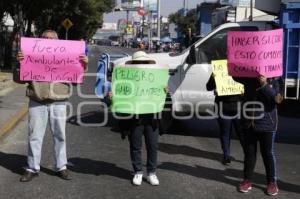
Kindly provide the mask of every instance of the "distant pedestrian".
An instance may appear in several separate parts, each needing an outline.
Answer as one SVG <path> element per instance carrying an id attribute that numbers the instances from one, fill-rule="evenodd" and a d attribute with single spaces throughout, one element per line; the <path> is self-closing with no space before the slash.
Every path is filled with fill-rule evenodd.
<path id="1" fill-rule="evenodd" d="M 50 122 L 50 127 L 54 142 L 55 164 L 56 175 L 65 180 L 71 180 L 67 169 L 66 140 L 65 132 L 67 112 L 66 107 L 66 101 L 70 96 L 70 88 L 69 84 L 61 83 L 41 82 L 32 81 L 28 83 L 26 94 L 30 98 L 29 104 L 28 127 L 29 133 L 28 146 L 27 167 L 25 173 L 21 176 L 20 181 L 25 182 L 31 181 L 34 177 L 38 176 L 40 169 L 41 152 L 43 140 L 48 121 Z M 49 39 L 58 39 L 57 33 L 52 30 L 47 30 L 42 33 L 42 38 Z M 88 57 L 84 53 L 78 57 L 86 69 L 88 61 Z M 19 51 L 17 58 L 21 62 L 24 58 L 23 53 Z"/>
<path id="2" fill-rule="evenodd" d="M 155 53 L 158 53 L 160 49 L 160 41 L 156 41 L 155 46 Z"/>
<path id="3" fill-rule="evenodd" d="M 139 45 L 139 47 L 142 51 L 145 47 L 146 46 L 142 43 L 144 42 L 140 42 Z"/>
<path id="4" fill-rule="evenodd" d="M 88 44 L 86 39 L 82 38 L 81 37 L 80 41 L 84 41 L 86 45 L 85 48 L 85 53 L 88 57 L 89 51 Z"/>
<path id="5" fill-rule="evenodd" d="M 245 92 L 243 102 L 244 114 L 242 120 L 242 125 L 245 135 L 244 140 L 245 138 L 244 176 L 244 180 L 239 184 L 239 191 L 245 193 L 252 189 L 252 182 L 254 170 L 256 162 L 257 144 L 259 142 L 262 157 L 266 172 L 267 189 L 266 191 L 268 195 L 278 195 L 277 176 L 275 154 L 274 148 L 278 122 L 277 106 L 282 100 L 282 82 L 280 78 L 268 78 L 261 76 L 256 79 L 254 78 L 240 78 L 240 82 L 244 84 L 245 88 Z M 248 102 L 248 106 L 244 105 Z"/>
<path id="6" fill-rule="evenodd" d="M 234 130 L 239 140 L 241 145 L 241 149 L 243 150 L 244 146 L 244 135 L 242 131 L 241 132 L 240 119 L 240 113 L 239 111 L 241 95 L 230 95 L 226 96 L 216 96 L 216 100 L 215 101 L 219 108 L 218 122 L 220 130 L 220 137 L 221 145 L 223 152 L 223 158 L 222 162 L 225 166 L 230 164 L 232 160 L 230 146 L 231 148 L 231 139 L 233 130 Z"/>

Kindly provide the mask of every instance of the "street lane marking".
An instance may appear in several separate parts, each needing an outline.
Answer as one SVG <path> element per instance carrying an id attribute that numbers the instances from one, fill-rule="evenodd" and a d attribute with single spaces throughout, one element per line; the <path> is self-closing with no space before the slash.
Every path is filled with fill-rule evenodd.
<path id="1" fill-rule="evenodd" d="M 4 125 L 0 127 L 0 138 L 1 138 L 15 127 L 18 122 L 27 114 L 28 110 L 28 105 L 24 105 L 17 114 L 13 115 L 9 120 L 4 123 Z"/>

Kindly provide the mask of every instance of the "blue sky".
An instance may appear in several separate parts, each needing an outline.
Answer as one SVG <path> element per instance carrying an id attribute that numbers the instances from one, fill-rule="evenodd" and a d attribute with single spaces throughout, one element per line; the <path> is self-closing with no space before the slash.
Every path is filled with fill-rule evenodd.
<path id="1" fill-rule="evenodd" d="M 163 16 L 168 16 L 170 13 L 175 12 L 179 9 L 183 7 L 183 0 L 161 0 L 161 12 Z M 105 14 L 104 17 L 104 22 L 108 22 L 117 23 L 118 19 L 123 18 L 125 19 L 126 17 L 126 12 L 112 12 L 114 13 Z M 201 3 L 204 0 L 187 0 L 188 4 L 188 8 L 195 8 L 197 4 Z M 117 1 L 120 2 L 120 0 Z"/>

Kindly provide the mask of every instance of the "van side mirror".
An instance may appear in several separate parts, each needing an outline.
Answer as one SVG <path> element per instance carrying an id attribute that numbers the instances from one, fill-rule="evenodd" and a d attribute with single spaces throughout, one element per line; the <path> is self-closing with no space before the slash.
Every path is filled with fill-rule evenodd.
<path id="1" fill-rule="evenodd" d="M 190 49 L 189 54 L 187 58 L 187 64 L 191 65 L 196 63 L 196 52 L 195 45 L 192 45 Z"/>

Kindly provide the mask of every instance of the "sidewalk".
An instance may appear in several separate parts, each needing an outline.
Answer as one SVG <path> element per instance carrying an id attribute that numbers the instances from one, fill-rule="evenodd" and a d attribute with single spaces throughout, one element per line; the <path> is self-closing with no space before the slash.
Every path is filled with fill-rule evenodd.
<path id="1" fill-rule="evenodd" d="M 12 129 L 13 129 L 18 122 L 27 114 L 28 108 L 27 109 L 28 100 L 26 96 L 25 95 L 25 86 L 14 83 L 12 79 L 12 73 L 0 72 L 0 138 L 6 134 Z"/>
<path id="2" fill-rule="evenodd" d="M 12 78 L 12 73 L 6 72 L 0 72 L 0 96 L 3 96 L 17 86 L 13 81 Z"/>

